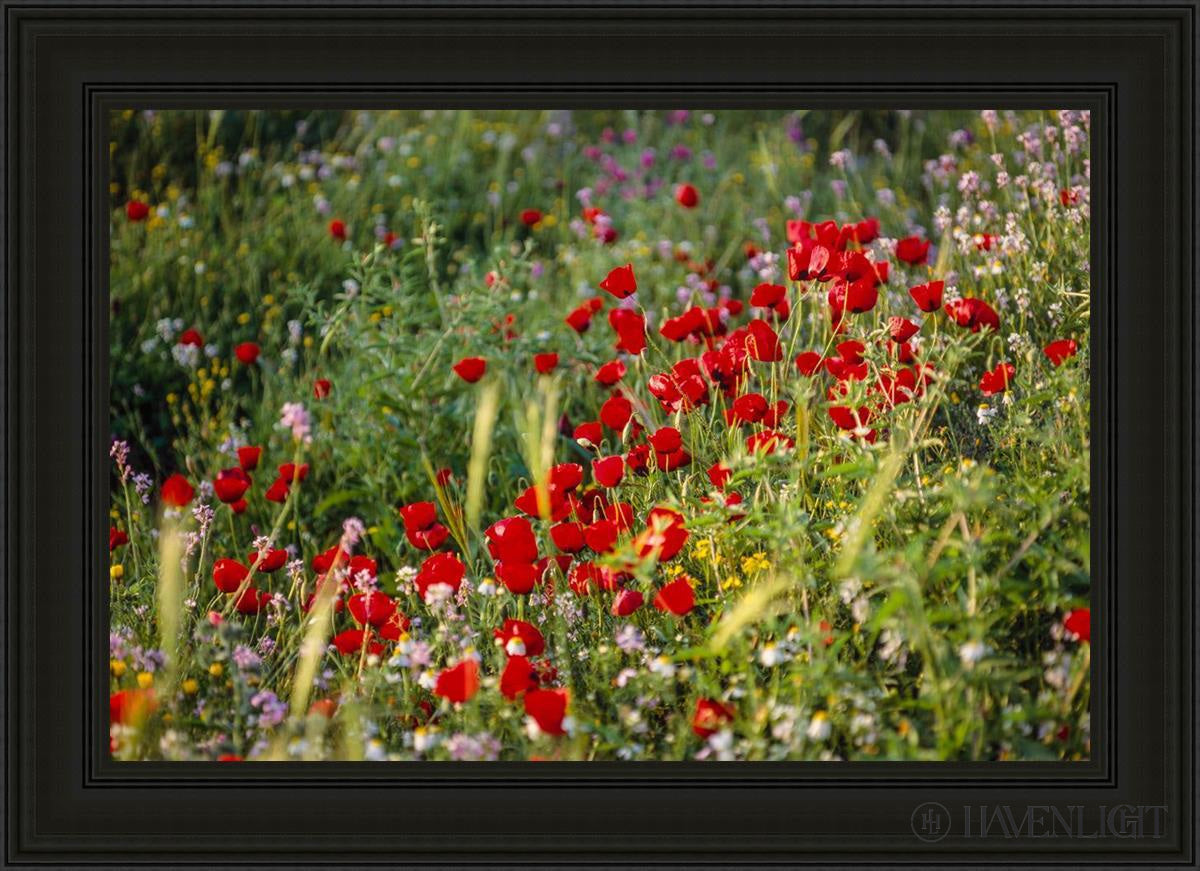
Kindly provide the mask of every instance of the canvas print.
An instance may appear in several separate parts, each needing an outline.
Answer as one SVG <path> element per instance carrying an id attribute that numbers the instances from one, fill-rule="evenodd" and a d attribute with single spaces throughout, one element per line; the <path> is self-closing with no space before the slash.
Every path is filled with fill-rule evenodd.
<path id="1" fill-rule="evenodd" d="M 110 320 L 109 748 L 116 761 L 177 761 L 1026 761 L 1090 757 L 1089 115 L 1050 108 L 1039 111 L 624 110 L 124 111 L 109 118 Z"/>

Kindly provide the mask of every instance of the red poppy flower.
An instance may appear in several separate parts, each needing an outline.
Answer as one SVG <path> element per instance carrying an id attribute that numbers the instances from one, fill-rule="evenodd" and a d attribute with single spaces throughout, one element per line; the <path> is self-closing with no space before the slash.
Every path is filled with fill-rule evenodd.
<path id="1" fill-rule="evenodd" d="M 781 344 L 776 333 L 768 323 L 760 319 L 756 319 L 749 322 L 748 327 L 750 337 L 747 343 L 747 347 L 753 359 L 762 362 L 774 362 L 782 359 L 783 355 Z"/>
<path id="2" fill-rule="evenodd" d="M 487 547 L 493 560 L 517 563 L 531 563 L 538 559 L 537 544 L 530 522 L 520 515 L 502 519 L 494 523 L 484 531 L 488 541 Z"/>
<path id="3" fill-rule="evenodd" d="M 141 724 L 145 719 L 157 709 L 157 701 L 153 689 L 126 689 L 110 694 L 110 724 L 136 726 Z"/>
<path id="4" fill-rule="evenodd" d="M 594 377 L 595 381 L 604 386 L 612 386 L 621 380 L 625 375 L 627 370 L 625 364 L 619 360 L 614 360 L 606 363 L 599 367 Z"/>
<path id="5" fill-rule="evenodd" d="M 665 472 L 669 472 L 690 465 L 692 458 L 690 454 L 682 448 L 672 452 L 655 452 L 655 462 L 658 469 Z"/>
<path id="6" fill-rule="evenodd" d="M 889 339 L 888 344 L 889 351 L 894 354 L 899 363 L 910 364 L 914 362 L 916 357 L 912 344 L 910 342 L 896 343 Z"/>
<path id="7" fill-rule="evenodd" d="M 1077 343 L 1072 339 L 1059 339 L 1051 342 L 1044 347 L 1043 351 L 1046 356 L 1055 367 L 1059 366 L 1067 359 L 1076 355 L 1078 348 Z"/>
<path id="8" fill-rule="evenodd" d="M 549 352 L 534 355 L 534 362 L 535 370 L 540 374 L 547 374 L 555 369 L 559 361 L 559 356 L 557 353 Z"/>
<path id="9" fill-rule="evenodd" d="M 987 372 L 982 376 L 979 385 L 980 389 L 984 396 L 990 396 L 1005 392 L 1010 385 L 1015 375 L 1015 367 L 1010 363 L 1005 362 L 997 365 L 994 369 Z"/>
<path id="10" fill-rule="evenodd" d="M 329 397 L 331 390 L 331 382 L 327 379 L 315 379 L 313 386 L 313 395 L 315 399 L 323 399 Z"/>
<path id="11" fill-rule="evenodd" d="M 541 582 L 547 563 L 540 561 L 536 563 L 526 562 L 497 561 L 494 567 L 495 575 L 513 595 L 525 595 L 530 593 L 537 584 Z"/>
<path id="12" fill-rule="evenodd" d="M 179 335 L 178 345 L 199 347 L 203 347 L 203 339 L 200 333 L 195 328 L 189 328 Z"/>
<path id="13" fill-rule="evenodd" d="M 624 266 L 617 267 L 610 271 L 605 279 L 599 283 L 599 287 L 608 292 L 618 299 L 624 299 L 636 292 L 637 288 L 636 278 L 631 263 Z"/>
<path id="14" fill-rule="evenodd" d="M 941 308 L 944 289 L 944 281 L 938 280 L 909 288 L 910 295 L 920 310 L 927 313 L 934 312 Z"/>
<path id="15" fill-rule="evenodd" d="M 429 528 L 437 522 L 436 506 L 433 502 L 425 501 L 401 506 L 398 511 L 406 528 L 419 530 Z"/>
<path id="16" fill-rule="evenodd" d="M 309 464 L 303 463 L 298 466 L 291 462 L 282 464 L 278 468 L 279 477 L 286 483 L 290 485 L 297 480 L 301 481 L 305 480 L 309 471 Z"/>
<path id="17" fill-rule="evenodd" d="M 611 488 L 617 486 L 624 476 L 624 458 L 618 455 L 592 460 L 593 479 L 602 487 Z"/>
<path id="18" fill-rule="evenodd" d="M 500 680 L 500 691 L 508 700 L 514 700 L 524 693 L 535 688 L 538 684 L 537 672 L 526 656 L 515 655 L 508 658 Z"/>
<path id="19" fill-rule="evenodd" d="M 249 574 L 249 570 L 246 566 L 235 560 L 227 558 L 222 558 L 215 561 L 213 571 L 213 580 L 217 589 L 224 593 L 234 593 Z"/>
<path id="20" fill-rule="evenodd" d="M 319 554 L 313 557 L 311 564 L 313 571 L 319 574 L 326 574 L 336 564 L 339 566 L 344 565 L 349 558 L 348 554 L 341 550 L 340 545 L 334 545 L 334 546 Z"/>
<path id="21" fill-rule="evenodd" d="M 532 227 L 542 220 L 542 213 L 539 209 L 530 208 L 523 210 L 520 214 L 521 223 L 528 227 Z"/>
<path id="22" fill-rule="evenodd" d="M 636 475 L 641 476 L 646 476 L 649 472 L 649 458 L 651 447 L 647 444 L 642 444 L 633 446 L 626 454 L 625 458 L 627 470 Z"/>
<path id="23" fill-rule="evenodd" d="M 261 349 L 257 343 L 251 342 L 244 342 L 237 345 L 235 349 L 235 355 L 238 360 L 245 365 L 249 366 L 254 364 L 258 358 Z"/>
<path id="24" fill-rule="evenodd" d="M 608 318 L 610 325 L 618 337 L 615 348 L 633 355 L 641 354 L 646 346 L 646 322 L 644 316 L 632 310 L 618 307 L 610 310 Z"/>
<path id="25" fill-rule="evenodd" d="M 268 501 L 282 504 L 286 501 L 289 490 L 288 483 L 281 477 L 277 477 L 264 494 L 264 498 Z"/>
<path id="26" fill-rule="evenodd" d="M 117 548 L 128 543 L 129 539 L 128 535 L 123 531 L 115 527 L 110 527 L 109 547 L 111 552 Z"/>
<path id="27" fill-rule="evenodd" d="M 826 297 L 832 317 L 839 322 L 846 313 L 863 313 L 873 309 L 878 300 L 877 284 L 873 275 L 853 282 L 839 280 L 834 283 Z"/>
<path id="28" fill-rule="evenodd" d="M 550 535 L 556 547 L 566 553 L 576 553 L 585 546 L 584 525 L 579 522 L 566 522 L 554 525 L 550 529 Z"/>
<path id="29" fill-rule="evenodd" d="M 769 405 L 765 397 L 757 393 L 748 393 L 740 396 L 735 399 L 728 412 L 730 423 L 756 423 L 762 420 L 768 409 Z"/>
<path id="30" fill-rule="evenodd" d="M 356 577 L 364 572 L 373 579 L 377 576 L 377 561 L 365 555 L 357 555 L 349 560 L 349 569 L 352 577 Z"/>
<path id="31" fill-rule="evenodd" d="M 946 303 L 944 307 L 945 312 L 960 326 L 970 328 L 973 333 L 977 333 L 984 326 L 999 330 L 999 316 L 991 306 L 981 300 L 973 298 L 963 298 Z"/>
<path id="32" fill-rule="evenodd" d="M 261 591 L 251 586 L 246 588 L 238 598 L 234 608 L 240 613 L 247 615 L 258 614 L 266 604 L 270 601 L 272 597 L 269 591 Z"/>
<path id="33" fill-rule="evenodd" d="M 171 507 L 181 508 L 190 503 L 194 496 L 194 489 L 188 481 L 182 474 L 176 473 L 165 480 L 161 489 L 161 499 L 164 504 Z"/>
<path id="34" fill-rule="evenodd" d="M 707 474 L 712 484 L 719 489 L 724 489 L 725 486 L 732 474 L 732 469 L 723 463 L 718 461 L 708 468 Z"/>
<path id="35" fill-rule="evenodd" d="M 487 362 L 483 357 L 467 357 L 460 360 L 451 367 L 455 373 L 467 383 L 474 383 L 480 380 L 486 372 Z"/>
<path id="36" fill-rule="evenodd" d="M 898 343 L 905 343 L 919 331 L 920 327 L 911 321 L 901 317 L 893 316 L 888 319 L 887 325 L 889 334 L 892 341 Z"/>
<path id="37" fill-rule="evenodd" d="M 682 342 L 694 334 L 702 333 L 704 326 L 704 310 L 698 307 L 692 307 L 679 315 L 665 320 L 659 328 L 659 333 L 670 341 L 677 342 Z"/>
<path id="38" fill-rule="evenodd" d="M 853 225 L 853 238 L 861 245 L 868 245 L 878 237 L 880 229 L 880 224 L 878 219 L 874 217 L 870 217 Z"/>
<path id="39" fill-rule="evenodd" d="M 346 224 L 341 219 L 334 219 L 329 222 L 328 230 L 332 238 L 341 241 L 346 240 L 347 231 Z"/>
<path id="40" fill-rule="evenodd" d="M 600 421 L 612 431 L 619 432 L 623 430 L 632 416 L 633 410 L 632 403 L 622 395 L 614 395 L 604 402 L 600 410 Z"/>
<path id="41" fill-rule="evenodd" d="M 424 600 L 430 587 L 441 584 L 456 592 L 460 587 L 465 574 L 465 566 L 454 553 L 441 552 L 432 554 L 424 560 L 414 580 L 414 585 L 419 596 Z"/>
<path id="42" fill-rule="evenodd" d="M 589 302 L 581 305 L 571 311 L 564 320 L 572 329 L 581 334 L 587 331 L 590 325 L 591 319 L 596 310 Z"/>
<path id="43" fill-rule="evenodd" d="M 382 643 L 374 639 L 369 630 L 359 629 L 352 629 L 344 631 L 333 637 L 332 642 L 339 653 L 344 656 L 360 656 L 365 643 L 367 655 L 382 656 L 386 649 Z"/>
<path id="44" fill-rule="evenodd" d="M 771 455 L 780 449 L 791 449 L 794 445 L 794 441 L 791 437 L 773 430 L 766 430 L 749 435 L 746 440 L 746 448 L 749 453 L 756 453 L 761 451 Z"/>
<path id="45" fill-rule="evenodd" d="M 866 427 L 871 418 L 871 411 L 864 406 L 856 410 L 845 406 L 829 406 L 828 411 L 829 416 L 840 429 L 849 431 L 861 429 Z"/>
<path id="46" fill-rule="evenodd" d="M 674 192 L 674 198 L 679 205 L 687 209 L 695 208 L 699 202 L 699 194 L 696 188 L 692 184 L 684 183 L 676 186 Z"/>
<path id="47" fill-rule="evenodd" d="M 524 649 L 518 654 L 533 657 L 541 655 L 545 650 L 545 641 L 541 632 L 532 624 L 523 620 L 506 619 L 501 629 L 494 630 L 494 638 L 498 639 L 507 652 L 511 642 L 518 641 Z"/>
<path id="48" fill-rule="evenodd" d="M 583 483 L 583 466 L 577 463 L 559 463 L 550 468 L 550 486 L 559 488 L 563 493 L 568 493 Z"/>
<path id="49" fill-rule="evenodd" d="M 262 448 L 255 446 L 244 446 L 237 449 L 237 453 L 241 469 L 247 473 L 256 469 L 261 458 Z"/>
<path id="50" fill-rule="evenodd" d="M 626 502 L 621 502 L 613 504 L 604 504 L 602 494 L 597 494 L 601 496 L 600 503 L 604 517 L 615 524 L 619 530 L 626 531 L 631 528 L 634 516 L 632 506 Z"/>
<path id="51" fill-rule="evenodd" d="M 800 244 L 787 250 L 788 277 L 793 281 L 824 280 L 828 277 L 827 268 L 831 255 L 830 249 L 811 240 L 803 240 Z"/>
<path id="52" fill-rule="evenodd" d="M 687 575 L 682 576 L 660 588 L 653 601 L 653 605 L 658 610 L 668 612 L 677 616 L 687 615 L 695 606 L 695 592 Z"/>
<path id="53" fill-rule="evenodd" d="M 1069 636 L 1079 641 L 1090 643 L 1090 608 L 1072 610 L 1066 617 L 1063 625 Z"/>
<path id="54" fill-rule="evenodd" d="M 615 523 L 607 519 L 600 519 L 587 526 L 584 531 L 585 542 L 596 554 L 610 553 L 615 547 L 620 531 Z"/>
<path id="55" fill-rule="evenodd" d="M 676 427 L 667 427 L 661 427 L 648 437 L 648 441 L 657 453 L 669 454 L 679 450 L 682 446 L 682 435 Z"/>
<path id="56" fill-rule="evenodd" d="M 691 722 L 692 731 L 701 738 L 706 738 L 718 731 L 725 724 L 732 721 L 735 717 L 735 711 L 729 707 L 715 700 L 706 698 L 699 698 Z"/>
<path id="57" fill-rule="evenodd" d="M 923 240 L 915 236 L 910 236 L 899 241 L 896 245 L 895 254 L 898 259 L 911 265 L 918 265 L 926 262 L 931 243 L 927 240 Z"/>
<path id="58" fill-rule="evenodd" d="M 221 470 L 217 475 L 213 482 L 214 493 L 220 501 L 226 504 L 234 503 L 240 500 L 251 485 L 251 480 L 244 470 L 240 466 Z"/>
<path id="59" fill-rule="evenodd" d="M 598 447 L 603 439 L 603 432 L 600 420 L 581 423 L 574 428 L 572 436 L 575 440 L 585 447 Z"/>
<path id="60" fill-rule="evenodd" d="M 472 659 L 466 659 L 458 664 L 441 672 L 437 677 L 434 693 L 456 704 L 463 703 L 473 697 L 480 687 L 479 665 Z"/>
<path id="61" fill-rule="evenodd" d="M 682 549 L 689 537 L 683 516 L 679 512 L 660 506 L 651 510 L 647 516 L 645 529 L 634 540 L 633 545 L 639 556 L 644 559 L 651 558 L 665 562 L 675 557 Z"/>
<path id="62" fill-rule="evenodd" d="M 543 733 L 556 736 L 564 734 L 563 722 L 569 701 L 569 690 L 564 689 L 537 689 L 528 691 L 524 697 L 524 706 L 526 714 L 531 717 Z"/>
<path id="63" fill-rule="evenodd" d="M 611 607 L 611 613 L 617 617 L 627 617 L 641 608 L 644 603 L 644 597 L 642 593 L 636 590 L 624 589 L 617 592 Z"/>
<path id="64" fill-rule="evenodd" d="M 133 222 L 139 222 L 144 220 L 148 217 L 150 210 L 149 205 L 143 202 L 136 200 L 129 200 L 126 204 L 125 208 L 127 219 Z"/>
<path id="65" fill-rule="evenodd" d="M 441 524 L 436 524 L 423 530 L 406 529 L 406 538 L 416 549 L 431 551 L 437 550 L 449 537 L 449 530 Z"/>
<path id="66" fill-rule="evenodd" d="M 765 308 L 771 310 L 780 320 L 786 320 L 790 313 L 790 305 L 788 300 L 786 286 L 768 283 L 761 283 L 753 289 L 750 300 L 750 305 L 759 308 Z"/>
<path id="67" fill-rule="evenodd" d="M 286 564 L 288 557 L 288 552 L 283 549 L 273 549 L 267 551 L 261 558 L 256 560 L 258 553 L 253 552 L 247 556 L 247 564 L 254 564 L 255 570 L 264 573 L 270 573 L 278 570 Z"/>
<path id="68" fill-rule="evenodd" d="M 349 599 L 347 607 L 355 621 L 361 625 L 382 626 L 390 620 L 396 611 L 396 604 L 390 596 L 378 591 L 371 591 L 356 594 Z"/>
<path id="69" fill-rule="evenodd" d="M 824 362 L 820 352 L 808 351 L 797 355 L 795 359 L 795 365 L 800 374 L 806 376 L 811 376 L 820 371 Z"/>
<path id="70" fill-rule="evenodd" d="M 410 619 L 397 609 L 379 630 L 380 637 L 392 641 L 399 641 L 402 635 L 408 631 L 410 624 Z"/>

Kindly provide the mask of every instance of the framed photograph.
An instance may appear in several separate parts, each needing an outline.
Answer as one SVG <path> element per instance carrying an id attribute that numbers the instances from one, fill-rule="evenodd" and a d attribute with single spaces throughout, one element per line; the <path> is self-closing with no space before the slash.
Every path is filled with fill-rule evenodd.
<path id="1" fill-rule="evenodd" d="M 5 865 L 935 865 L 1195 865 L 1195 284 L 1195 3 L 931 4 L 344 4 L 62 3 L 4 5 L 4 655 Z"/>

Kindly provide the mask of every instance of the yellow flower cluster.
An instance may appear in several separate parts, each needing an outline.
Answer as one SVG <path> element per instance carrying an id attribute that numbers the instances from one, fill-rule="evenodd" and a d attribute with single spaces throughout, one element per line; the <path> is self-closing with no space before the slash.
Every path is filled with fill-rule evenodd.
<path id="1" fill-rule="evenodd" d="M 766 570 L 770 568 L 770 563 L 766 556 L 765 552 L 760 551 L 748 556 L 742 558 L 741 563 L 742 572 L 746 575 L 753 575 Z"/>

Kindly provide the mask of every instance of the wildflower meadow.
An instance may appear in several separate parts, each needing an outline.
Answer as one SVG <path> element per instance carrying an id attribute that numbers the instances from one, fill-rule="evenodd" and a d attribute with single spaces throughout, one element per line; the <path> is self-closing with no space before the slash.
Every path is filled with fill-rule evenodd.
<path id="1" fill-rule="evenodd" d="M 590 760 L 1079 760 L 1090 756 L 1089 116 L 1077 111 L 174 111 L 114 113 L 110 125 L 110 748 L 116 760 L 247 761 Z"/>

